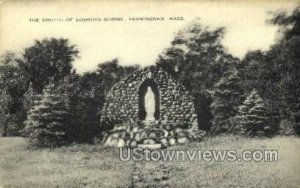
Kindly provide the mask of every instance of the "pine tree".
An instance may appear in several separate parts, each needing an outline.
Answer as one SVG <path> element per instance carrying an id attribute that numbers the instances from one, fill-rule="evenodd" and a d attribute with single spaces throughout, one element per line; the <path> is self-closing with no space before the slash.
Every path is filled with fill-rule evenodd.
<path id="1" fill-rule="evenodd" d="M 227 132 L 228 133 L 232 132 L 233 125 L 232 124 L 231 119 L 236 115 L 237 111 L 238 104 L 240 103 L 240 97 L 242 92 L 240 87 L 239 84 L 239 77 L 235 74 L 231 74 L 230 76 L 222 78 L 221 80 L 214 85 L 214 91 L 210 94 L 212 94 L 212 102 L 210 106 L 211 112 L 213 116 L 213 118 L 211 121 L 212 126 L 211 127 L 211 133 L 215 134 Z"/>
<path id="2" fill-rule="evenodd" d="M 266 108 L 264 102 L 257 92 L 256 90 L 253 90 L 243 103 L 242 105 L 238 107 L 238 113 L 236 117 L 239 123 L 238 129 L 238 133 L 245 134 L 252 137 L 255 136 L 261 136 L 265 134 L 270 128 L 267 124 L 268 117 L 266 115 Z"/>
<path id="3" fill-rule="evenodd" d="M 27 119 L 25 122 L 25 128 L 24 132 L 27 134 L 30 145 L 42 147 L 53 147 L 62 145 L 70 142 L 71 132 L 72 131 L 69 123 L 70 121 L 70 107 L 68 97 L 66 93 L 64 92 L 62 87 L 55 87 L 52 83 L 44 89 L 43 94 L 34 101 L 34 104 L 28 114 Z"/>

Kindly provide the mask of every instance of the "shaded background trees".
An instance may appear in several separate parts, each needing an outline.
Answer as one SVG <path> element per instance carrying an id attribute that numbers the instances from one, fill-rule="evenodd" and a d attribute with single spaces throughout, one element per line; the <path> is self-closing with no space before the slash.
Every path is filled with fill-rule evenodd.
<path id="1" fill-rule="evenodd" d="M 213 116 L 210 122 L 211 124 L 210 132 L 214 134 L 225 133 L 230 133 L 234 132 L 236 124 L 234 120 L 234 117 L 238 111 L 238 106 L 240 105 L 243 92 L 243 89 L 241 88 L 240 81 L 241 81 L 236 72 L 222 78 L 217 82 L 215 83 L 213 88 L 210 93 L 211 95 L 212 101 L 210 105 L 210 109 Z"/>
<path id="2" fill-rule="evenodd" d="M 25 49 L 20 58 L 14 54 L 9 52 L 4 54 L 1 60 L 1 65 L 0 69 L 1 81 L 0 90 L 5 92 L 11 98 L 11 102 L 7 104 L 7 110 L 6 115 L 3 114 L 2 117 L 8 117 L 9 121 L 6 121 L 8 125 L 15 125 L 16 130 L 20 130 L 24 127 L 23 122 L 26 118 L 27 112 L 31 107 L 31 100 L 30 96 L 34 96 L 34 94 L 40 94 L 46 85 L 47 85 L 51 82 L 57 82 L 62 79 L 67 75 L 71 73 L 72 67 L 72 63 L 78 55 L 78 51 L 74 45 L 70 44 L 67 39 L 59 39 L 52 38 L 48 39 L 44 39 L 41 41 L 36 40 L 32 46 Z M 18 135 L 18 131 L 13 133 Z M 31 93 L 29 94 L 29 89 Z"/>
<path id="3" fill-rule="evenodd" d="M 265 123 L 272 127 L 273 131 L 268 131 L 268 135 L 277 133 L 279 124 L 281 128 L 291 124 L 296 133 L 299 133 L 300 111 L 300 88 L 299 78 L 300 70 L 300 41 L 299 6 L 291 13 L 283 12 L 275 12 L 272 17 L 268 22 L 272 24 L 277 24 L 280 28 L 277 41 L 268 51 L 257 50 L 248 52 L 243 59 L 240 60 L 227 53 L 226 48 L 221 44 L 221 40 L 224 34 L 224 28 L 219 28 L 214 30 L 210 30 L 199 23 L 194 23 L 185 29 L 179 32 L 171 43 L 171 47 L 167 48 L 159 57 L 157 64 L 175 76 L 180 80 L 191 90 L 195 97 L 195 105 L 199 118 L 199 124 L 201 129 L 210 130 L 211 133 L 226 132 L 231 132 L 229 128 L 236 125 L 232 118 L 237 112 L 237 107 L 245 101 L 248 93 L 255 89 L 265 105 L 266 112 L 268 117 Z"/>
<path id="4" fill-rule="evenodd" d="M 18 129 L 22 128 L 22 122 L 24 119 L 24 115 L 22 107 L 23 101 L 23 95 L 25 91 L 26 93 L 27 88 L 26 86 L 27 82 L 27 78 L 22 69 L 18 65 L 17 61 L 17 57 L 14 53 L 10 52 L 6 52 L 1 56 L 0 63 L 0 93 L 1 97 L 0 102 L 0 112 L 2 129 L 4 135 L 11 134 L 13 135 L 18 134 Z"/>
<path id="5" fill-rule="evenodd" d="M 21 68 L 24 72 L 28 78 L 28 81 L 32 83 L 32 86 L 35 92 L 41 93 L 44 87 L 51 81 L 56 82 L 62 79 L 67 75 L 70 74 L 73 67 L 72 63 L 78 56 L 79 51 L 77 49 L 75 45 L 70 44 L 68 39 L 60 38 L 61 39 L 51 38 L 49 39 L 43 39 L 42 41 L 36 40 L 34 44 L 30 47 L 26 48 L 20 59 L 18 59 L 18 63 Z"/>
<path id="6" fill-rule="evenodd" d="M 220 81 L 221 78 L 229 77 L 230 75 L 235 74 L 235 67 L 238 62 L 238 59 L 229 54 L 221 43 L 225 31 L 224 28 L 218 28 L 213 31 L 199 23 L 195 22 L 185 29 L 179 32 L 171 43 L 171 47 L 166 49 L 159 57 L 156 64 L 177 78 L 191 91 L 195 98 L 195 105 L 198 116 L 199 128 L 206 130 L 210 130 L 211 121 L 214 115 L 211 113 L 210 106 L 214 99 L 211 94 L 214 89 L 216 83 Z"/>
<path id="7" fill-rule="evenodd" d="M 76 98 L 78 110 L 73 113 L 77 114 L 75 118 L 81 125 L 81 129 L 79 138 L 86 142 L 93 142 L 93 138 L 102 130 L 103 126 L 99 126 L 99 122 L 101 114 L 101 110 L 104 104 L 106 97 L 112 86 L 123 78 L 139 68 L 137 65 L 131 66 L 121 66 L 116 58 L 112 60 L 99 64 L 96 70 L 91 72 L 84 73 L 80 78 L 80 92 L 77 96 L 77 100 Z"/>
<path id="8" fill-rule="evenodd" d="M 13 132 L 18 135 L 24 126 L 23 122 L 27 119 L 24 134 L 32 138 L 32 143 L 39 143 L 33 140 L 40 140 L 40 134 L 55 131 L 46 125 L 44 116 L 48 115 L 47 124 L 60 124 L 70 128 L 65 139 L 56 139 L 56 145 L 61 145 L 57 143 L 66 143 L 74 141 L 79 142 L 92 142 L 94 136 L 99 132 L 99 121 L 100 111 L 104 103 L 105 97 L 112 86 L 121 79 L 138 68 L 138 66 L 120 66 L 117 59 L 101 63 L 95 71 L 85 73 L 82 75 L 77 74 L 73 67 L 73 61 L 77 58 L 79 52 L 75 45 L 70 44 L 67 39 L 50 39 L 36 40 L 33 45 L 25 49 L 20 58 L 16 57 L 14 53 L 8 52 L 1 57 L 0 73 L 1 77 L 0 81 L 1 101 L 0 105 L 1 115 L 1 131 L 5 135 Z M 53 94 L 53 100 L 55 97 L 58 101 L 59 97 L 64 96 L 64 100 L 68 100 L 68 110 L 70 118 L 61 122 L 57 122 L 54 108 L 57 101 L 50 105 L 51 101 L 49 97 L 45 97 L 50 94 Z M 39 107 L 46 98 L 50 100 L 44 102 L 47 107 L 44 111 Z M 47 146 L 51 145 L 50 141 L 45 138 L 42 143 Z M 32 126 L 40 123 L 41 127 Z M 8 129 L 12 124 L 13 128 Z M 38 134 L 28 134 L 35 132 Z"/>
<path id="9" fill-rule="evenodd" d="M 259 93 L 266 103 L 269 114 L 271 117 L 271 122 L 278 125 L 281 121 L 281 128 L 292 125 L 295 131 L 299 134 L 299 107 L 300 85 L 299 81 L 300 71 L 300 34 L 299 30 L 300 26 L 300 8 L 298 7 L 290 13 L 283 11 L 273 13 L 272 18 L 267 22 L 280 26 L 277 42 L 266 52 L 256 51 L 247 53 L 239 68 L 239 74 L 243 80 L 242 85 L 247 92 L 252 88 L 256 88 Z"/>
<path id="10" fill-rule="evenodd" d="M 52 82 L 53 87 L 47 88 L 47 92 L 41 93 L 45 100 L 45 94 L 53 92 L 57 95 L 61 94 L 68 103 L 68 119 L 61 120 L 60 124 L 64 124 L 66 128 L 60 131 L 64 135 L 56 138 L 53 146 L 74 142 L 79 143 L 93 143 L 95 137 L 102 131 L 100 125 L 99 127 L 100 112 L 103 106 L 107 93 L 114 84 L 127 75 L 138 68 L 138 66 L 132 66 L 124 67 L 119 65 L 118 60 L 114 59 L 114 60 L 105 62 L 99 65 L 95 71 L 82 74 L 84 75 L 79 75 L 74 71 L 67 75 L 61 80 Z M 33 132 L 34 128 L 28 123 L 25 131 Z M 48 127 L 41 128 L 53 133 L 53 130 Z M 27 122 L 33 122 L 30 119 L 32 115 L 29 113 Z M 55 110 L 47 112 L 54 116 Z M 31 111 L 38 107 L 35 103 Z M 29 137 L 37 136 L 33 134 L 28 134 Z M 52 121 L 57 123 L 57 119 L 53 118 Z M 30 142 L 36 145 L 34 142 Z M 43 145 L 47 146 L 49 145 L 45 144 Z M 47 121 L 52 122 L 48 119 Z"/>
<path id="11" fill-rule="evenodd" d="M 280 91 L 278 96 L 278 100 L 283 102 L 279 104 L 282 110 L 283 119 L 284 118 L 290 119 L 292 123 L 297 134 L 300 134 L 300 82 L 299 78 L 300 74 L 300 6 L 299 6 L 290 14 L 286 12 L 282 12 L 276 13 L 274 17 L 271 22 L 280 26 L 281 26 L 283 34 L 277 43 L 270 50 L 267 55 L 271 59 L 273 70 L 277 73 L 278 77 L 274 82 L 279 86 L 278 90 Z"/>

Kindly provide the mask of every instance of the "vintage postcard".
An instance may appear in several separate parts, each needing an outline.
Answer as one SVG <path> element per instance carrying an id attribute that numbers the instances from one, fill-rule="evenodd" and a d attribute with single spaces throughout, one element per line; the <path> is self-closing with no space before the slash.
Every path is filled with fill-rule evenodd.
<path id="1" fill-rule="evenodd" d="M 115 187 L 284 187 L 298 188 L 300 184 L 300 4 L 298 0 L 226 1 L 180 1 L 161 1 L 55 0 L 42 1 L 2 0 L 0 4 L 0 188 Z"/>

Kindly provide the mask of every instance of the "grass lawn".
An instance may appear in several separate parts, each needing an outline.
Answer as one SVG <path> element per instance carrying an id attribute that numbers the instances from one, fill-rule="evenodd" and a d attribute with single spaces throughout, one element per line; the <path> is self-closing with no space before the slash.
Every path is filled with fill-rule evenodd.
<path id="1" fill-rule="evenodd" d="M 292 137 L 278 137 L 270 139 L 247 139 L 243 138 L 237 139 L 234 137 L 219 137 L 217 138 L 212 138 L 200 143 L 191 144 L 188 146 L 180 146 L 175 148 L 184 149 L 195 149 L 199 148 L 206 149 L 231 150 L 233 149 L 238 151 L 247 150 L 278 150 L 278 162 L 198 162 L 189 162 L 169 163 L 171 177 L 170 178 L 171 184 L 177 187 L 273 187 L 290 187 L 300 188 L 300 138 Z"/>
<path id="2" fill-rule="evenodd" d="M 0 138 L 0 188 L 13 187 L 31 188 L 38 187 L 44 188 L 47 187 L 118 187 L 130 186 L 131 182 L 131 174 L 133 162 L 121 162 L 118 157 L 119 154 L 118 149 L 99 146 L 81 145 L 77 145 L 59 148 L 52 150 L 47 149 L 31 150 L 27 149 L 23 138 Z"/>
<path id="3" fill-rule="evenodd" d="M 135 165 L 133 161 L 127 162 L 120 162 L 118 149 L 99 146 L 81 145 L 77 145 L 59 148 L 53 150 L 45 149 L 31 150 L 26 148 L 25 142 L 23 138 L 12 138 L 0 138 L 0 187 L 23 187 L 27 188 L 36 187 L 128 187 L 132 186 L 132 173 Z M 253 139 L 237 138 L 230 136 L 223 137 L 211 138 L 207 139 L 200 143 L 194 143 L 182 146 L 177 146 L 167 149 L 220 149 L 218 150 L 234 149 L 240 151 L 244 149 L 273 149 L 278 150 L 278 162 L 165 162 L 168 172 L 168 182 L 171 187 L 262 187 L 300 187 L 300 138 L 292 137 L 278 137 L 270 139 Z M 154 175 L 161 173 L 156 163 L 152 162 L 139 162 L 141 172 L 150 180 L 145 180 L 144 186 L 151 186 L 151 174 Z"/>

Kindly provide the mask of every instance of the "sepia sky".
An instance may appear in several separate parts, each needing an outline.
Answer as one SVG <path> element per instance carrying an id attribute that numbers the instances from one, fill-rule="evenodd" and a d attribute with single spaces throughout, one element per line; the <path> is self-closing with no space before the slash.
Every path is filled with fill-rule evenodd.
<path id="1" fill-rule="evenodd" d="M 62 37 L 70 39 L 71 43 L 77 45 L 80 52 L 80 59 L 76 60 L 74 66 L 78 72 L 83 72 L 92 70 L 96 68 L 97 64 L 117 57 L 122 65 L 134 64 L 147 65 L 153 64 L 159 55 L 165 48 L 170 46 L 170 42 L 174 37 L 176 32 L 185 27 L 189 23 L 200 18 L 201 23 L 214 28 L 222 26 L 226 28 L 226 33 L 222 42 L 229 52 L 240 58 L 249 50 L 261 49 L 266 51 L 275 41 L 278 28 L 265 22 L 270 16 L 268 12 L 280 9 L 292 10 L 296 5 L 296 1 L 232 1 L 228 2 L 224 1 L 166 1 L 162 2 L 156 1 L 129 1 L 125 2 L 113 1 L 76 1 L 2 1 L 0 8 L 0 53 L 8 50 L 20 53 L 26 47 L 32 45 L 35 39 L 40 40 L 47 37 Z M 128 21 L 133 17 L 164 17 L 165 21 Z M 88 18 L 102 19 L 102 21 L 86 22 L 76 22 L 76 19 L 81 19 Z M 118 17 L 122 17 L 124 21 L 103 21 L 104 16 L 105 18 Z M 170 21 L 168 17 L 183 17 L 184 21 Z M 57 19 L 56 21 L 48 22 L 42 22 L 43 18 Z M 30 22 L 30 18 L 39 18 L 39 22 Z M 66 22 L 67 18 L 72 18 L 72 21 Z"/>

